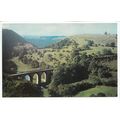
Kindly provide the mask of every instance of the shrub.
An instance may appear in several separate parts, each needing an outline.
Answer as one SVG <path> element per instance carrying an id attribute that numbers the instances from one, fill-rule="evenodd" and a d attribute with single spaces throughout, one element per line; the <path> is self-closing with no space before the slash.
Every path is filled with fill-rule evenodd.
<path id="1" fill-rule="evenodd" d="M 32 67 L 34 68 L 38 68 L 39 66 L 39 62 L 36 60 L 35 60 L 31 62 Z"/>
<path id="2" fill-rule="evenodd" d="M 78 92 L 89 89 L 90 88 L 95 87 L 95 85 L 94 84 L 89 82 L 84 81 L 82 82 L 77 84 L 76 87 L 77 92 Z"/>
<path id="3" fill-rule="evenodd" d="M 14 90 L 11 95 L 11 97 L 37 97 L 42 96 L 42 92 L 41 92 L 40 88 L 38 88 L 32 84 L 28 82 L 24 83 L 22 83 L 18 85 L 18 86 L 14 88 Z"/>
<path id="4" fill-rule="evenodd" d="M 87 45 L 90 46 L 91 46 L 95 43 L 94 42 L 93 40 L 85 40 L 87 41 Z"/>
<path id="5" fill-rule="evenodd" d="M 79 53 L 80 49 L 79 48 L 75 48 L 71 54 L 72 59 L 73 58 L 80 55 Z"/>
<path id="6" fill-rule="evenodd" d="M 91 94 L 90 97 L 96 97 L 96 95 L 95 94 Z"/>
<path id="7" fill-rule="evenodd" d="M 107 43 L 106 46 L 111 47 L 115 47 L 115 42 L 110 42 L 112 43 Z"/>
<path id="8" fill-rule="evenodd" d="M 84 50 L 89 50 L 90 49 L 89 45 L 83 45 L 82 48 Z"/>
<path id="9" fill-rule="evenodd" d="M 28 62 L 28 60 L 27 56 L 23 56 L 23 58 L 21 58 L 21 61 L 25 64 L 29 63 Z"/>
<path id="10" fill-rule="evenodd" d="M 98 76 L 101 78 L 108 78 L 112 76 L 112 74 L 110 72 L 109 68 L 105 66 L 101 66 L 98 70 Z"/>
<path id="11" fill-rule="evenodd" d="M 60 95 L 59 96 L 58 86 L 59 82 L 58 84 L 55 80 L 55 82 L 52 81 L 49 85 L 48 91 L 52 98 L 53 97 L 59 97 Z"/>
<path id="12" fill-rule="evenodd" d="M 117 79 L 111 78 L 107 79 L 101 79 L 102 84 L 108 86 L 117 87 Z"/>
<path id="13" fill-rule="evenodd" d="M 105 93 L 99 93 L 98 92 L 97 97 L 105 97 L 106 96 Z"/>
<path id="14" fill-rule="evenodd" d="M 96 63 L 98 62 L 93 61 L 89 64 L 88 71 L 92 73 L 90 74 L 93 74 L 99 77 L 100 78 L 107 78 L 112 77 L 112 74 L 110 72 L 110 68 L 104 65 L 104 66 L 100 64 Z"/>
<path id="15" fill-rule="evenodd" d="M 90 97 L 106 97 L 106 95 L 105 94 L 100 92 L 101 93 L 95 94 L 91 94 Z"/>
<path id="16" fill-rule="evenodd" d="M 91 74 L 89 76 L 89 81 L 95 85 L 101 85 L 102 83 L 101 84 L 101 80 L 97 75 Z"/>
<path id="17" fill-rule="evenodd" d="M 102 52 L 103 55 L 113 55 L 113 53 L 111 49 L 103 49 Z"/>
<path id="18" fill-rule="evenodd" d="M 85 81 L 83 82 L 81 82 L 77 84 L 72 85 L 74 84 L 66 84 L 62 85 L 64 84 L 60 84 L 57 86 L 51 86 L 53 87 L 49 88 L 49 93 L 52 95 L 50 96 L 55 96 L 53 97 L 58 96 L 69 96 L 67 97 L 73 96 L 79 92 L 85 90 L 89 89 L 90 88 L 95 87 L 95 85 L 89 82 Z"/>
<path id="19" fill-rule="evenodd" d="M 36 97 L 43 96 L 43 94 L 40 88 L 41 87 L 36 86 L 29 82 L 19 82 L 14 80 L 10 80 L 4 79 L 3 82 L 3 96 L 6 97 Z"/>
<path id="20" fill-rule="evenodd" d="M 6 79 L 3 79 L 3 97 L 4 97 L 8 96 L 7 97 L 11 96 L 11 95 L 14 90 L 16 84 L 15 81 Z"/>

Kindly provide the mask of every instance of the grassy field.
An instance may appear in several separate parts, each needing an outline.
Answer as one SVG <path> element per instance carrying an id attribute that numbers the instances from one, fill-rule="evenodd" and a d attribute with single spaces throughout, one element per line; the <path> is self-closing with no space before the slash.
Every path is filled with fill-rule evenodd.
<path id="1" fill-rule="evenodd" d="M 81 52 L 81 53 L 86 52 L 88 54 L 94 54 L 92 53 L 97 54 L 99 52 L 101 52 L 105 49 L 111 49 L 113 53 L 117 53 L 117 48 L 112 49 L 111 47 L 97 46 L 99 47 L 91 47 L 90 50 L 86 50 Z"/>
<path id="2" fill-rule="evenodd" d="M 17 70 L 18 72 L 22 72 L 31 70 L 33 68 L 29 65 L 25 64 L 18 59 L 18 57 L 14 57 L 13 59 L 12 57 L 12 61 L 16 63 L 14 64 L 16 64 L 18 69 Z"/>
<path id="3" fill-rule="evenodd" d="M 104 93 L 106 96 L 111 97 L 118 95 L 117 94 L 117 87 L 113 87 L 103 86 L 97 86 L 94 88 L 92 88 L 88 90 L 80 92 L 75 96 L 78 97 L 88 97 L 92 94 Z"/>
<path id="4" fill-rule="evenodd" d="M 43 96 L 45 97 L 49 97 L 50 95 L 48 91 L 48 89 L 44 88 L 43 89 Z"/>

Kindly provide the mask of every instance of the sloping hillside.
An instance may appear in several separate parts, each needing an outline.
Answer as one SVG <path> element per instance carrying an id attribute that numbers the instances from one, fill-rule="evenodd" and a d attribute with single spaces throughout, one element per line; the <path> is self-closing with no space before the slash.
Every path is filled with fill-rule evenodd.
<path id="1" fill-rule="evenodd" d="M 33 48 L 33 45 L 25 41 L 24 38 L 15 32 L 11 30 L 5 29 L 3 29 L 2 32 L 2 37 L 3 51 L 3 58 L 7 59 L 10 58 L 22 50 L 25 49 Z"/>
<path id="2" fill-rule="evenodd" d="M 114 53 L 117 53 L 117 49 L 116 47 L 112 48 L 113 47 L 106 46 L 106 44 L 111 44 L 113 41 L 116 45 L 117 43 L 116 35 L 84 35 L 86 34 L 82 35 L 67 36 L 62 40 L 58 42 L 48 46 L 48 47 L 41 49 L 36 48 L 31 44 L 30 43 L 25 41 L 24 38 L 19 35 L 13 31 L 9 30 L 3 30 L 3 57 L 5 58 L 4 61 L 9 58 L 12 61 L 17 65 L 17 69 L 18 71 L 22 71 L 32 69 L 31 64 L 32 66 L 35 60 L 37 64 L 40 64 L 36 66 L 38 67 L 44 62 L 46 65 L 54 67 L 58 66 L 59 64 L 63 64 L 68 62 L 70 58 L 71 53 L 73 52 L 75 48 L 79 48 L 79 53 L 87 53 L 87 55 L 90 55 L 102 53 L 104 49 L 112 49 L 110 50 Z M 91 45 L 88 46 L 90 47 L 85 46 L 89 40 L 95 42 Z"/>
<path id="3" fill-rule="evenodd" d="M 117 46 L 117 36 L 115 35 L 110 34 L 106 35 L 98 34 L 85 34 L 81 35 L 78 35 L 68 36 L 64 39 L 58 42 L 48 46 L 48 48 L 59 49 L 63 48 L 67 46 L 69 49 L 70 51 L 72 47 L 76 45 L 79 47 L 83 47 L 88 41 L 93 41 L 94 43 L 94 45 L 102 46 L 106 46 L 112 44 L 110 43 L 115 43 L 115 46 Z"/>
<path id="4" fill-rule="evenodd" d="M 2 32 L 2 49 L 3 55 L 2 53 L 3 57 L 3 72 L 6 73 L 15 73 L 17 70 L 17 65 L 13 62 L 9 60 L 12 59 L 14 57 L 26 54 L 27 50 L 32 49 L 35 47 L 30 43 L 25 41 L 24 38 L 15 32 L 11 30 L 5 29 L 3 29 Z"/>
<path id="5" fill-rule="evenodd" d="M 86 41 L 84 40 L 92 40 L 96 43 L 94 44 L 99 44 L 104 45 L 109 44 L 113 42 L 115 42 L 115 44 L 117 44 L 117 40 L 116 35 L 112 35 L 108 34 L 109 35 L 95 34 L 97 35 L 91 34 L 85 34 L 81 35 L 77 35 L 68 37 L 70 38 L 68 39 L 73 40 L 80 44 L 82 44 Z"/>

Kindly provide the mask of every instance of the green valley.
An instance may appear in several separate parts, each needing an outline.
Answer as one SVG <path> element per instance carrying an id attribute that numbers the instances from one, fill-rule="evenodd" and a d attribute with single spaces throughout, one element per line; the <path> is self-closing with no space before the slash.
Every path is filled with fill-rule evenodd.
<path id="1" fill-rule="evenodd" d="M 3 96 L 6 97 L 48 97 L 117 97 L 117 35 L 115 34 L 83 34 L 66 36 L 62 39 L 52 44 L 46 46 L 42 48 L 37 47 L 31 43 L 26 41 L 23 37 L 11 30 L 4 29 L 3 32 Z"/>

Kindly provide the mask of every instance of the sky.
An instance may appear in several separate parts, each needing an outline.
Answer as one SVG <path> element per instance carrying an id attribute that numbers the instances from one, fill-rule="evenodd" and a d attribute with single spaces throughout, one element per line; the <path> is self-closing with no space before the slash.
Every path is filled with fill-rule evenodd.
<path id="1" fill-rule="evenodd" d="M 13 24 L 14 23 L 10 24 L 3 24 L 3 28 L 6 29 L 10 29 L 14 31 L 23 36 L 27 35 L 38 36 L 66 36 L 82 34 L 104 34 L 106 32 L 112 34 L 117 34 L 117 24 L 115 23 L 47 23 L 39 24 L 23 23 L 17 23 Z"/>

